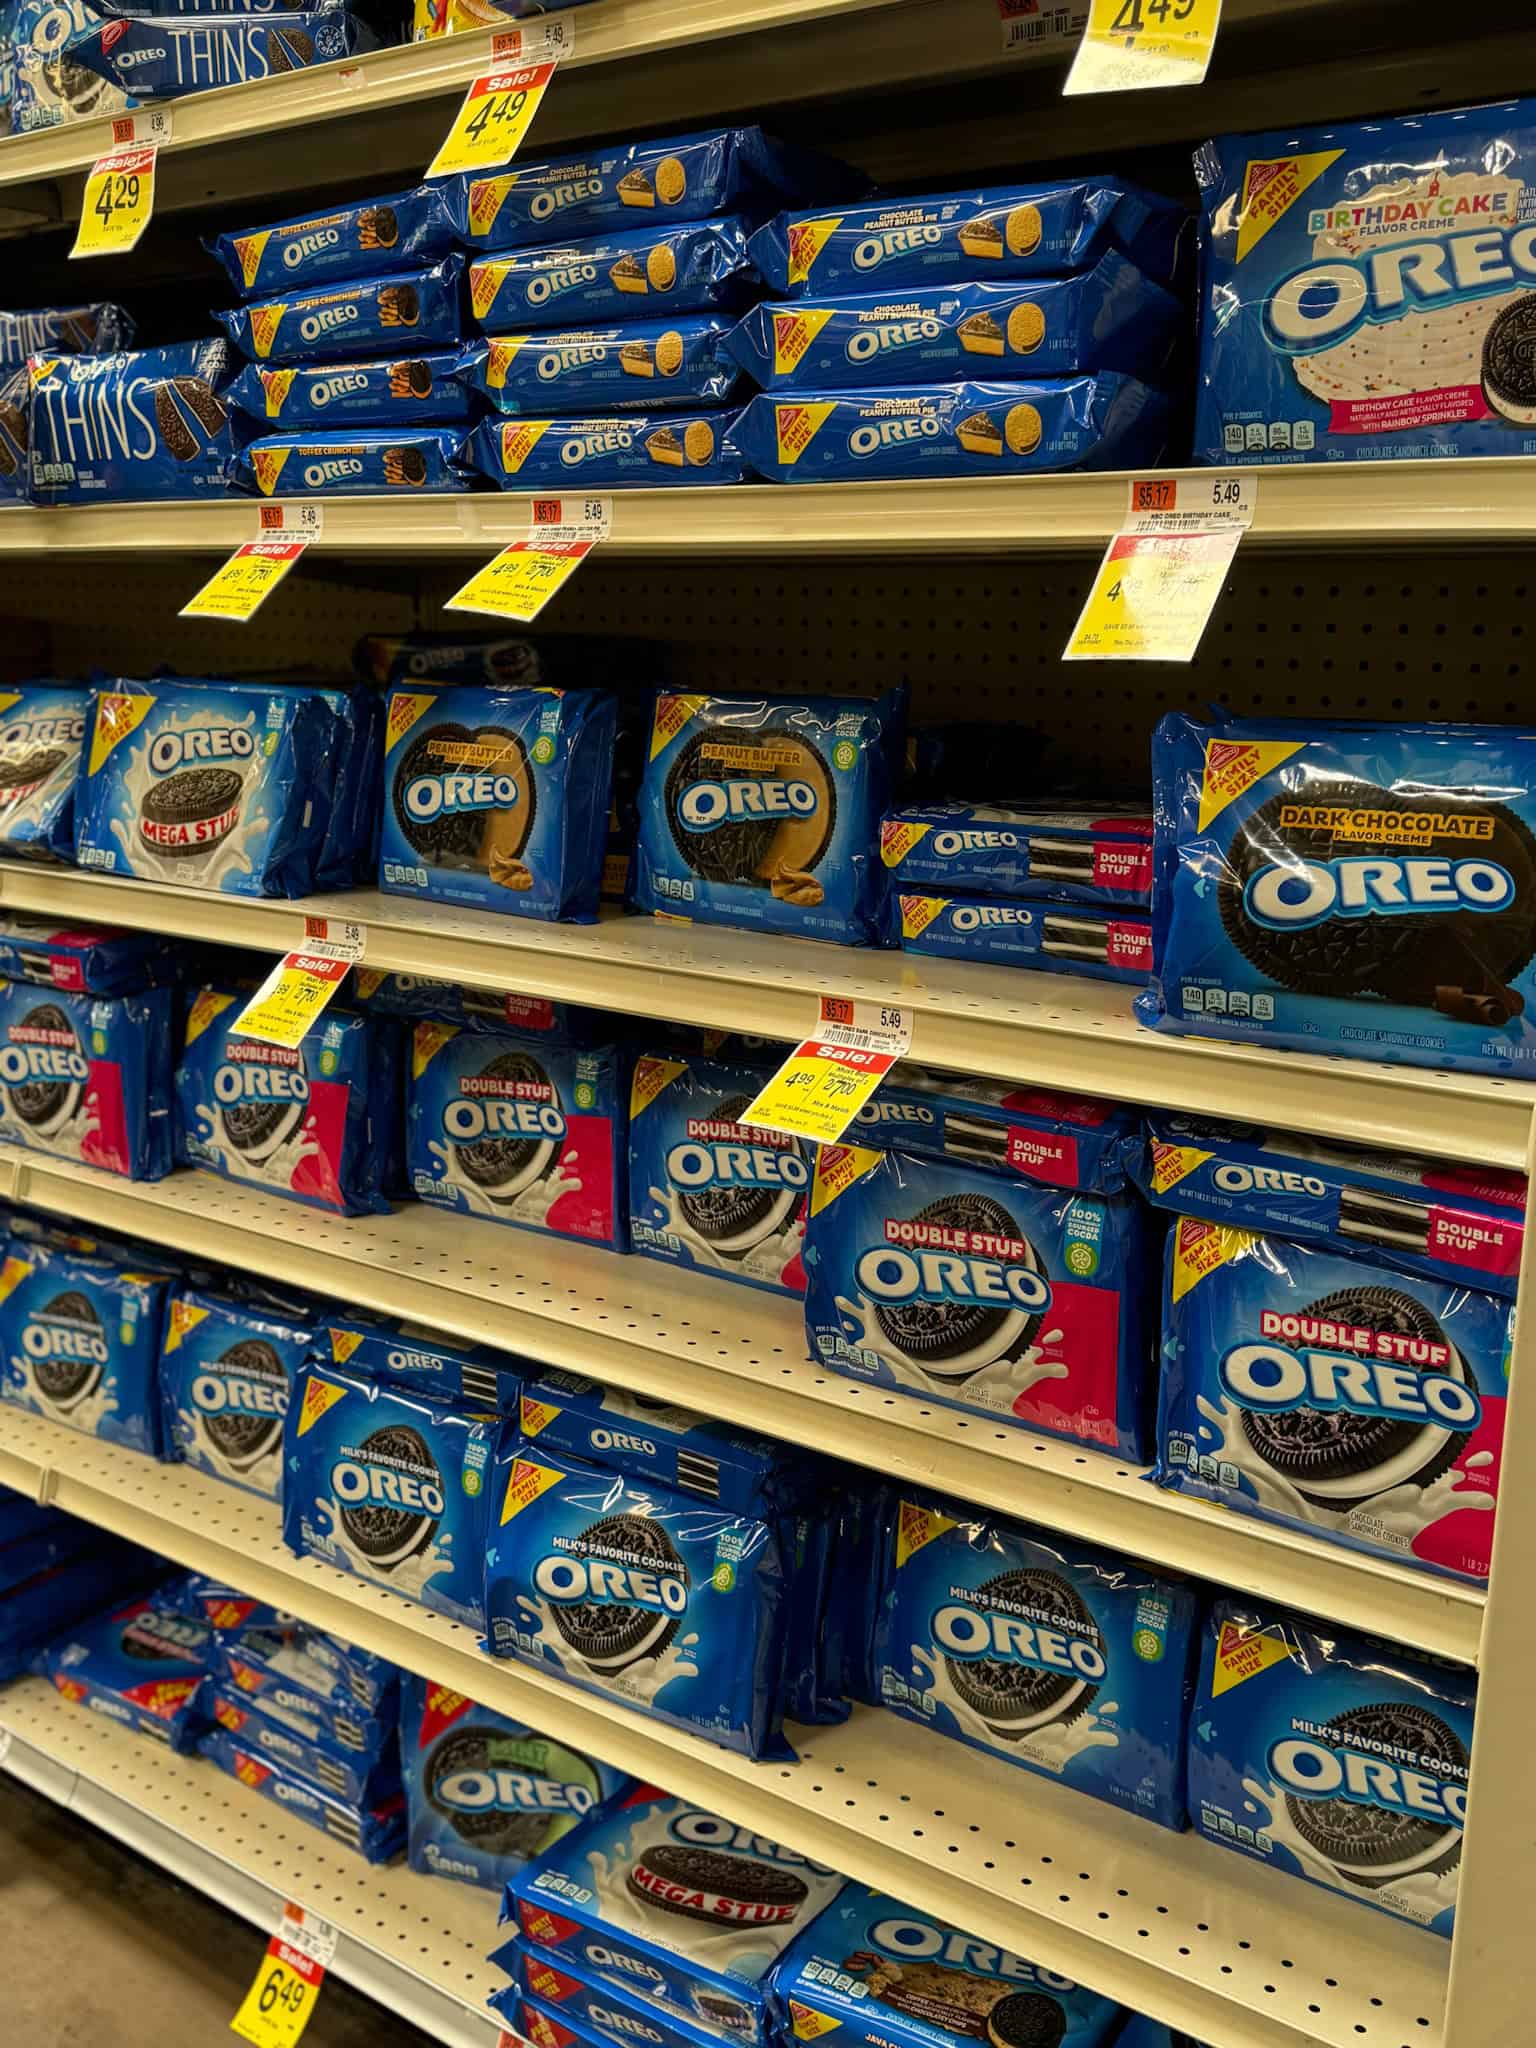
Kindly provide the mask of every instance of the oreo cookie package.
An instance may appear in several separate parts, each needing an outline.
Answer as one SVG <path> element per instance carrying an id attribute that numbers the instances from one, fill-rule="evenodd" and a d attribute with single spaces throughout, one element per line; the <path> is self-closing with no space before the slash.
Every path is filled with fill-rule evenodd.
<path id="1" fill-rule="evenodd" d="M 120 17 L 99 23 L 69 42 L 69 59 L 143 100 L 162 100 L 287 74 L 342 58 L 372 40 L 359 17 L 338 0 L 300 12 L 274 12 L 253 15 Z"/>
<path id="2" fill-rule="evenodd" d="M 233 1626 L 218 1626 L 218 1670 L 222 1681 L 274 1718 L 298 1723 L 355 1752 L 376 1753 L 384 1746 L 398 1719 L 399 1670 L 395 1665 L 336 1636 L 298 1623 L 295 1618 L 266 1610 Z"/>
<path id="3" fill-rule="evenodd" d="M 632 1782 L 612 1768 L 431 1680 L 404 1674 L 400 1750 L 410 1821 L 409 1861 L 415 1871 L 498 1890 L 528 1860 L 541 1857 L 588 1813 Z"/>
<path id="4" fill-rule="evenodd" d="M 1185 1826 L 1185 1744 L 1192 1685 L 1198 1599 L 1194 1589 L 1130 1561 L 955 1504 L 894 1495 L 884 1521 L 871 1647 L 873 1697 L 898 1714 L 1171 1829 Z"/>
<path id="5" fill-rule="evenodd" d="M 160 1386 L 167 1441 L 184 1462 L 213 1476 L 272 1498 L 281 1498 L 284 1422 L 295 1381 L 317 1337 L 312 1325 L 283 1319 L 264 1305 L 187 1287 L 176 1287 L 167 1304 L 160 1362 Z"/>
<path id="6" fill-rule="evenodd" d="M 1392 1646 L 1233 1601 L 1219 1601 L 1206 1621 L 1189 1753 L 1191 1818 L 1197 1831 L 1223 1846 L 1448 1937 L 1453 1932 L 1472 1743 L 1476 1683 L 1470 1671 L 1420 1660 Z"/>
<path id="7" fill-rule="evenodd" d="M 1488 1578 L 1508 1390 L 1514 1304 L 1456 1281 L 1431 1281 L 1377 1258 L 1330 1250 L 1182 1216 L 1168 1236 L 1157 1476 L 1162 1485 L 1356 1549 L 1479 1581 Z"/>
<path id="8" fill-rule="evenodd" d="M 224 467 L 233 446 L 225 394 L 237 365 L 227 342 L 210 339 L 139 352 L 35 358 L 31 366 L 31 493 L 36 504 L 95 503 L 116 500 L 165 500 L 222 496 L 226 490 Z M 193 20 L 188 26 L 206 35 L 207 25 Z"/>
<path id="9" fill-rule="evenodd" d="M 981 896 L 936 895 L 899 890 L 890 899 L 893 934 L 903 951 L 946 958 L 969 959 L 1045 972 L 1078 975 L 1142 988 L 1152 970 L 1154 926 L 1149 912 L 1114 912 L 1073 901 L 1008 902 Z"/>
<path id="10" fill-rule="evenodd" d="M 21 983 L 0 979 L 0 1142 L 69 1159 L 135 1180 L 160 1180 L 173 1164 L 172 990 L 155 988 L 133 996 L 108 998 L 33 988 Z"/>
<path id="11" fill-rule="evenodd" d="M 20 366 L 0 371 L 0 502 L 27 502 L 30 497 L 30 435 L 31 381 L 27 365 L 24 361 Z M 3 94 L 3 40 L 0 40 L 0 94 Z M 0 121 L 3 121 L 3 99 L 0 99 Z"/>
<path id="12" fill-rule="evenodd" d="M 510 1414 L 516 1414 L 523 1387 L 522 1361 L 491 1346 L 471 1343 L 402 1319 L 371 1315 L 357 1308 L 345 1314 L 326 1315 L 316 1330 L 316 1360 L 387 1385 L 402 1386 L 443 1401 Z"/>
<path id="13" fill-rule="evenodd" d="M 586 1051 L 549 1048 L 524 1038 L 422 1022 L 414 1033 L 406 1112 L 406 1148 L 409 1183 L 417 1199 L 514 1225 L 626 1250 L 625 1055 L 615 1046 Z"/>
<path id="14" fill-rule="evenodd" d="M 863 1885 L 849 1883 L 836 1901 L 794 1941 L 773 1974 L 774 2001 L 790 2016 L 793 2037 L 805 2041 L 830 2030 L 865 2048 L 968 2048 L 980 2039 L 995 2048 L 1103 2048 L 1116 2035 L 1123 2011 L 1112 1999 L 976 1938 L 931 1915 Z"/>
<path id="15" fill-rule="evenodd" d="M 948 802 L 903 807 L 892 812 L 881 825 L 881 858 L 897 891 L 952 891 L 1025 899 L 1045 899 L 1144 910 L 1151 902 L 1153 819 L 1134 806 L 1111 804 L 1069 812 L 1044 803 L 978 805 Z"/>
<path id="16" fill-rule="evenodd" d="M 62 1632 L 99 1613 L 105 1603 L 123 1600 L 134 1589 L 150 1584 L 163 1564 L 149 1553 L 92 1529 L 88 1531 L 89 1548 L 63 1557 L 6 1589 L 0 1600 L 0 1681 L 8 1681 L 38 1667 L 39 1656 Z"/>
<path id="17" fill-rule="evenodd" d="M 1391 725 L 1230 719 L 1212 725 L 1170 713 L 1154 734 L 1157 976 L 1137 1004 L 1141 1022 L 1166 1031 L 1242 1039 L 1301 1050 L 1525 1077 L 1536 1070 L 1536 966 L 1536 738 L 1514 729 L 1457 725 Z"/>
<path id="18" fill-rule="evenodd" d="M 245 1752 L 343 1802 L 372 1807 L 401 1794 L 401 1768 L 394 1724 L 379 1754 L 366 1754 L 330 1740 L 324 1727 L 263 1710 L 229 1687 L 212 1683 L 205 1692 L 202 1705 L 217 1727 L 231 1735 Z"/>
<path id="19" fill-rule="evenodd" d="M 366 276 L 387 265 L 426 263 L 449 252 L 454 240 L 448 189 L 440 182 L 428 182 L 408 191 L 371 198 L 320 213 L 288 218 L 265 227 L 216 234 L 204 244 L 223 267 L 234 290 L 244 299 Z"/>
<path id="20" fill-rule="evenodd" d="M 74 994 L 119 995 L 143 992 L 147 987 L 170 984 L 177 979 L 177 943 L 163 934 L 102 926 L 62 927 L 45 918 L 0 910 L 0 976 Z"/>
<path id="21" fill-rule="evenodd" d="M 681 405 L 724 405 L 739 382 L 740 372 L 725 344 L 732 328 L 728 317 L 709 312 L 595 328 L 498 336 L 464 352 L 464 376 L 497 412 L 508 415 L 652 411 Z"/>
<path id="22" fill-rule="evenodd" d="M 598 417 L 506 420 L 493 417 L 483 420 L 470 437 L 468 450 L 478 470 L 503 489 L 557 488 L 581 489 L 607 485 L 655 488 L 731 484 L 746 480 L 748 471 L 735 435 L 742 414 L 734 412 L 621 413 Z"/>
<path id="23" fill-rule="evenodd" d="M 94 26 L 94 17 L 85 0 L 21 0 L 8 11 L 8 32 L 14 48 L 14 90 L 9 122 L 10 133 L 27 133 L 68 122 L 116 115 L 138 104 L 118 87 L 62 54 L 73 36 Z"/>
<path id="24" fill-rule="evenodd" d="M 498 1961 L 512 1979 L 510 1986 L 494 1994 L 489 2003 L 532 2048 L 632 2048 L 714 2048 L 721 2037 L 672 2014 L 663 2013 L 639 1986 L 633 1993 L 532 1945 L 514 1939 L 498 1951 Z"/>
<path id="25" fill-rule="evenodd" d="M 280 489 L 324 496 L 457 491 L 469 488 L 462 466 L 466 445 L 463 434 L 451 427 L 386 425 L 374 430 L 269 434 L 243 445 L 231 458 L 228 475 L 236 487 L 268 498 Z"/>
<path id="26" fill-rule="evenodd" d="M 129 348 L 136 335 L 136 324 L 124 308 L 112 302 L 95 302 L 25 311 L 0 311 L 0 368 L 23 368 L 30 356 L 117 353 Z"/>
<path id="27" fill-rule="evenodd" d="M 166 1282 L 162 1277 L 126 1271 L 115 1263 L 13 1238 L 8 1242 L 0 1275 L 0 1342 L 4 1359 L 3 1398 L 45 1417 L 152 1456 L 161 1456 L 165 1443 L 158 1407 L 156 1368 Z"/>
<path id="28" fill-rule="evenodd" d="M 198 1743 L 198 1752 L 245 1786 L 360 1854 L 368 1863 L 387 1863 L 401 1852 L 407 1835 L 404 1793 L 395 1790 L 375 1805 L 339 1797 L 256 1753 L 244 1739 L 215 1724 Z"/>
<path id="29" fill-rule="evenodd" d="M 456 345 L 460 337 L 463 258 L 452 254 L 425 268 L 386 271 L 360 279 L 248 303 L 216 316 L 245 358 L 254 362 L 299 363 L 350 357 Z"/>
<path id="30" fill-rule="evenodd" d="M 459 687 L 447 693 L 395 691 L 388 701 L 380 887 L 386 891 L 542 919 L 590 922 L 596 917 L 603 848 L 602 822 L 609 808 L 617 716 L 616 700 L 605 691 Z"/>
<path id="31" fill-rule="evenodd" d="M 1139 1459 L 1147 1447 L 1147 1220 L 1134 1195 L 1067 1192 L 959 1161 L 836 1145 L 818 1150 L 805 1252 L 807 1334 L 814 1356 L 846 1377 L 907 1389 L 923 1398 Z"/>
<path id="32" fill-rule="evenodd" d="M 619 1021 L 608 1013 L 517 991 L 481 988 L 424 977 L 358 967 L 354 967 L 350 989 L 358 1005 L 374 1013 L 416 1019 L 427 1018 L 475 1029 L 506 1031 L 554 1045 L 586 1048 L 613 1040 Z"/>
<path id="33" fill-rule="evenodd" d="M 242 433 L 263 429 L 388 429 L 398 422 L 456 424 L 467 423 L 475 408 L 468 381 L 461 375 L 459 351 L 437 350 L 424 353 L 345 362 L 271 367 L 248 363 L 229 388 L 228 402 L 242 417 Z"/>
<path id="34" fill-rule="evenodd" d="M 639 909 L 702 922 L 752 926 L 847 944 L 877 943 L 883 890 L 876 850 L 879 822 L 888 805 L 905 738 L 906 694 L 898 689 L 875 699 L 657 695 L 641 792 L 634 870 L 634 902 Z"/>
<path id="35" fill-rule="evenodd" d="M 862 1147 L 922 1154 L 1006 1170 L 1046 1186 L 1115 1194 L 1125 1188 L 1142 1152 L 1141 1121 L 1137 1111 L 1102 1100 L 931 1071 L 910 1062 L 900 1062 L 856 1114 L 848 1133 Z"/>
<path id="36" fill-rule="evenodd" d="M 779 2016 L 769 1997 L 769 1974 L 791 1941 L 840 1893 L 841 1875 L 712 1814 L 644 1785 L 588 1819 L 547 1854 L 514 1875 L 507 1889 L 506 1917 L 514 1920 L 520 1935 L 563 1966 L 568 1963 L 714 2035 L 759 2048 L 777 2039 Z"/>
<path id="37" fill-rule="evenodd" d="M 149 1596 L 98 1615 L 61 1634 L 50 1643 L 42 1659 L 42 1671 L 65 1699 L 163 1742 L 179 1753 L 192 1754 L 207 1723 L 198 1697 L 211 1658 L 213 1637 L 206 1625 L 178 1613 Z"/>
<path id="38" fill-rule="evenodd" d="M 484 1560 L 497 1420 L 319 1367 L 310 1367 L 296 1386 L 286 1425 L 283 1500 L 283 1539 L 296 1555 L 312 1555 L 404 1595 L 471 1627 L 484 1627 Z"/>
<path id="39" fill-rule="evenodd" d="M 734 306 L 750 295 L 757 277 L 747 252 L 748 223 L 738 216 L 727 216 L 683 225 L 660 224 L 596 239 L 481 258 L 470 264 L 470 299 L 474 321 L 485 334 L 518 333 L 526 328 L 582 326 Z"/>
<path id="40" fill-rule="evenodd" d="M 41 681 L 19 684 L 0 692 L 0 852 L 9 857 L 73 864 L 75 792 L 86 729 L 93 707 L 93 694 L 87 686 Z"/>

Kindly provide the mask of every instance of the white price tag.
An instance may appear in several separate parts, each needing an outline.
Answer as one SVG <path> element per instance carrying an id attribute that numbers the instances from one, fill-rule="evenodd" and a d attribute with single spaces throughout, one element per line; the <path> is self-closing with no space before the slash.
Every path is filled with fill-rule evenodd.
<path id="1" fill-rule="evenodd" d="M 270 543 L 309 543 L 319 539 L 323 531 L 323 507 L 317 503 L 273 500 L 258 507 L 258 539 Z"/>
<path id="2" fill-rule="evenodd" d="M 1069 42 L 1081 34 L 1088 17 L 1087 0 L 994 0 L 1000 22 L 1003 52 L 1008 55 L 1035 55 L 1055 44 Z"/>
<path id="3" fill-rule="evenodd" d="M 492 62 L 497 65 L 516 64 L 525 66 L 548 62 L 567 61 L 574 52 L 576 39 L 575 26 L 563 15 L 559 20 L 498 31 L 491 39 Z"/>
<path id="4" fill-rule="evenodd" d="M 532 543 L 569 545 L 584 541 L 592 543 L 609 538 L 612 525 L 612 498 L 569 497 L 535 498 L 532 502 L 532 521 L 528 538 Z"/>
<path id="5" fill-rule="evenodd" d="M 276 1931 L 282 1940 L 322 1968 L 329 1968 L 333 1960 L 339 1937 L 337 1926 L 293 1904 L 287 1903 Z"/>
<path id="6" fill-rule="evenodd" d="M 330 959 L 356 964 L 364 960 L 366 945 L 366 927 L 362 923 L 307 916 L 305 920 L 306 932 L 303 951 Z"/>

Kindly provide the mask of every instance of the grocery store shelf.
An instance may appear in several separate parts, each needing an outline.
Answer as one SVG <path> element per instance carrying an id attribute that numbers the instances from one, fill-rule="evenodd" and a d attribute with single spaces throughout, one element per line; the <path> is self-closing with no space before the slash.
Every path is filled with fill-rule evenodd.
<path id="1" fill-rule="evenodd" d="M 0 1742 L 5 1770 L 270 1934 L 290 1902 L 332 1923 L 339 1934 L 331 1971 L 449 2048 L 495 2048 L 499 2031 L 484 2002 L 503 1979 L 485 1960 L 496 1939 L 496 1900 L 491 1893 L 393 1868 L 373 1867 L 202 1760 L 182 1756 L 81 1706 L 68 1704 L 45 1680 L 33 1678 L 0 1689 Z M 253 1974 L 262 1948 L 252 1938 L 249 1963 Z"/>
<path id="2" fill-rule="evenodd" d="M 876 1473 L 1040 1523 L 1055 1530 L 1470 1664 L 1478 1662 L 1483 1593 L 1157 1489 L 1142 1469 L 1120 1459 L 827 1373 L 807 1358 L 799 1304 L 663 1265 L 414 1204 L 380 1219 L 338 1219 L 198 1173 L 139 1187 L 78 1167 L 0 1158 L 0 1188 L 87 1226 L 114 1227 L 167 1246 L 504 1348 L 542 1364 L 575 1371 L 857 1463 Z"/>
<path id="3" fill-rule="evenodd" d="M 12 1409 L 0 1409 L 0 1481 L 47 1492 L 64 1510 L 142 1541 L 499 1709 L 857 1878 L 1224 2048 L 1438 2048 L 1448 1944 L 1187 1836 L 1175 1835 L 872 1709 L 859 1709 L 841 1729 L 790 1729 L 798 1761 L 758 1765 L 533 1669 L 487 1659 L 469 1630 L 312 1559 L 294 1559 L 280 1542 L 271 1506 L 181 1467 L 160 1465 Z"/>

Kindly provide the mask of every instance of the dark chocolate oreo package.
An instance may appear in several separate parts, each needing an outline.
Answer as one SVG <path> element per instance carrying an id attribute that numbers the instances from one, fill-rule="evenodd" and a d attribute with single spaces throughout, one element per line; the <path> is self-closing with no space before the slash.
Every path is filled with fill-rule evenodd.
<path id="1" fill-rule="evenodd" d="M 227 491 L 224 468 L 234 446 L 225 396 L 236 366 L 233 352 L 224 340 L 205 340 L 138 352 L 36 358 L 31 367 L 31 489 L 35 503 L 95 503 L 118 500 L 161 500 L 221 496 Z"/>

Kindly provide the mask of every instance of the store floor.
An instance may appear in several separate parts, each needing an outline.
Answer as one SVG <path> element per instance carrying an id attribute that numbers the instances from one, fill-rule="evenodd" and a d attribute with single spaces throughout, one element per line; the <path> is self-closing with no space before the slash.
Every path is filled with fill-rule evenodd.
<path id="1" fill-rule="evenodd" d="M 0 1776 L 0 1918 L 5 1926 L 7 2038 L 36 2048 L 220 2048 L 234 2040 L 229 2024 L 254 1976 L 264 1943 L 259 1931 L 14 1780 Z M 429 2048 L 429 2038 L 332 1978 L 325 1984 L 303 2041 L 306 2048 Z"/>

